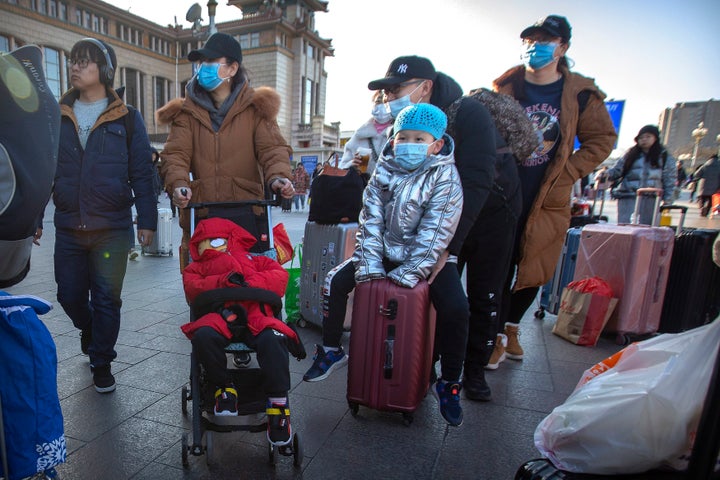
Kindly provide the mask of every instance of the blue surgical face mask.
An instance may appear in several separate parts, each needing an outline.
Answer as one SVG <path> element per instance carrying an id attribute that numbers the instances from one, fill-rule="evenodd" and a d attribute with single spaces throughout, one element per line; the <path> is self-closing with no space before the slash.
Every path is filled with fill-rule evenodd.
<path id="1" fill-rule="evenodd" d="M 385 124 L 391 121 L 393 117 L 388 109 L 387 104 L 381 103 L 375 105 L 372 110 L 372 115 L 375 121 L 379 124 Z"/>
<path id="2" fill-rule="evenodd" d="M 411 95 L 425 82 L 423 81 L 418 84 L 418 86 L 405 96 L 395 99 L 386 103 L 388 107 L 393 118 L 396 118 L 402 109 L 408 106 L 414 105 L 415 103 L 411 101 Z"/>
<path id="3" fill-rule="evenodd" d="M 559 44 L 555 42 L 533 42 L 525 45 L 521 58 L 525 66 L 534 70 L 538 70 L 551 64 L 555 60 L 554 53 Z"/>
<path id="4" fill-rule="evenodd" d="M 409 171 L 415 170 L 424 162 L 427 157 L 430 145 L 421 143 L 402 143 L 394 145 L 394 157 L 397 164 L 403 168 Z"/>
<path id="5" fill-rule="evenodd" d="M 217 63 L 202 63 L 199 68 L 197 74 L 197 81 L 200 86 L 207 91 L 211 92 L 218 88 L 222 83 L 222 82 L 231 77 L 221 78 L 218 74 L 220 66 L 225 64 Z"/>

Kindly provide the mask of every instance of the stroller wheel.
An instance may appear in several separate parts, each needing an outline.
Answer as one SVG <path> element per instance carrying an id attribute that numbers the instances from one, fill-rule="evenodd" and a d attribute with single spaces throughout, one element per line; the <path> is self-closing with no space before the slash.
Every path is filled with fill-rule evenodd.
<path id="1" fill-rule="evenodd" d="M 298 468 L 302 466 L 302 464 L 304 457 L 304 452 L 302 444 L 297 433 L 295 433 L 293 439 L 293 465 Z"/>
<path id="2" fill-rule="evenodd" d="M 268 446 L 269 462 L 270 465 L 274 466 L 276 465 L 277 457 L 277 447 L 273 444 L 268 442 Z"/>
<path id="3" fill-rule="evenodd" d="M 251 361 L 251 357 L 249 353 L 245 352 L 239 352 L 233 354 L 233 365 L 237 368 L 245 368 L 249 365 Z"/>

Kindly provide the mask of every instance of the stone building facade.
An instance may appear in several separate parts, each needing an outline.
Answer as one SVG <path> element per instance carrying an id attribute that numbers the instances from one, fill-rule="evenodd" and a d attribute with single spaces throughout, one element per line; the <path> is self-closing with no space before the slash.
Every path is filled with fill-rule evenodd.
<path id="1" fill-rule="evenodd" d="M 168 130 L 155 124 L 154 111 L 172 98 L 184 95 L 184 89 L 192 74 L 192 66 L 186 59 L 188 51 L 201 47 L 207 37 L 207 25 L 195 32 L 189 25 L 160 25 L 99 0 L 0 0 L 0 51 L 8 51 L 26 44 L 37 44 L 44 50 L 46 75 L 51 88 L 58 99 L 69 88 L 66 61 L 73 44 L 85 37 L 95 37 L 112 45 L 118 58 L 115 87 L 126 86 L 126 100 L 141 112 L 154 145 L 162 146 Z M 216 24 L 217 31 L 236 36 L 243 49 L 243 65 L 247 68 L 252 86 L 269 86 L 277 90 L 283 100 L 277 122 L 295 152 L 295 161 L 300 161 L 299 156 L 316 157 L 321 161 L 338 148 L 340 133 L 339 124 L 325 125 L 325 110 L 327 75 L 324 69 L 325 58 L 333 55 L 332 41 L 321 38 L 314 25 L 314 17 L 317 12 L 327 12 L 327 2 L 318 0 L 228 0 L 227 5 L 238 7 L 238 20 Z"/>

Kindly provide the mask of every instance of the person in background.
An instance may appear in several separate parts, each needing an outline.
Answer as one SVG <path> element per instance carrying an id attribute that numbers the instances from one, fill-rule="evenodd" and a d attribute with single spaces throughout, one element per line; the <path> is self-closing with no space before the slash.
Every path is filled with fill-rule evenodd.
<path id="1" fill-rule="evenodd" d="M 402 287 L 413 288 L 421 280 L 429 280 L 431 300 L 438 313 L 436 341 L 442 369 L 442 376 L 433 387 L 440 400 L 440 413 L 450 425 L 459 426 L 464 419 L 459 397 L 462 363 L 467 337 L 467 305 L 454 257 L 449 257 L 440 271 L 435 268 L 440 257 L 444 255 L 459 223 L 463 201 L 461 183 L 453 158 L 454 142 L 445 133 L 448 117 L 438 108 L 427 103 L 407 106 L 396 116 L 394 141 L 387 144 L 364 194 L 355 251 L 352 257 L 329 272 L 325 281 L 328 309 L 323 321 L 323 345 L 317 345 L 313 364 L 302 379 L 309 382 L 324 380 L 336 367 L 348 361 L 341 344 L 348 297 L 357 283 L 386 277 Z"/>
<path id="2" fill-rule="evenodd" d="M 119 332 L 121 317 L 121 293 L 127 266 L 128 232 L 132 227 L 132 204 L 137 207 L 137 238 L 141 246 L 150 246 L 157 226 L 157 211 L 151 148 L 142 117 L 134 110 L 129 111 L 122 99 L 112 88 L 117 63 L 114 51 L 110 45 L 100 40 L 85 38 L 72 47 L 68 61 L 71 88 L 60 99 L 61 113 L 60 144 L 53 196 L 55 207 L 54 221 L 56 232 L 54 267 L 58 301 L 77 329 L 81 330 L 81 351 L 89 355 L 95 389 L 101 393 L 113 392 L 116 387 L 110 364 L 117 357 L 114 348 Z M 126 132 L 126 115 L 131 115 L 133 133 Z"/>
<path id="3" fill-rule="evenodd" d="M 587 175 L 608 157 L 617 137 L 613 124 L 603 102 L 605 95 L 591 79 L 570 71 L 570 63 L 565 55 L 570 47 L 571 27 L 566 17 L 550 15 L 521 31 L 523 64 L 509 69 L 492 83 L 496 91 L 512 96 L 522 105 L 542 136 L 542 144 L 528 159 L 521 159 L 518 170 L 522 187 L 522 210 L 518 225 L 511 268 L 507 271 L 500 315 L 500 334 L 506 335 L 507 347 L 498 341 L 488 366 L 495 369 L 505 357 L 521 361 L 524 353 L 518 339 L 520 321 L 536 297 L 539 287 L 548 282 L 552 276 L 570 223 L 571 209 L 570 198 L 574 183 Z M 574 142 L 576 135 L 580 142 L 580 148 L 574 151 Z"/>
<path id="4" fill-rule="evenodd" d="M 378 90 L 373 93 L 373 105 L 371 118 L 357 129 L 345 146 L 342 158 L 339 166 L 346 169 L 352 166 L 361 167 L 362 157 L 357 149 L 369 149 L 369 159 L 364 172 L 367 181 L 374 171 L 376 163 L 383 148 L 388 139 L 389 130 L 391 129 L 393 118 L 383 101 L 382 91 Z"/>
<path id="5" fill-rule="evenodd" d="M 647 125 L 641 128 L 635 139 L 636 144 L 608 171 L 608 179 L 616 184 L 612 195 L 617 199 L 617 223 L 630 223 L 635 207 L 637 192 L 638 188 L 658 188 L 663 190 L 662 199 L 665 204 L 672 204 L 676 182 L 676 162 L 659 140 L 659 129 L 654 125 Z M 656 212 L 654 199 L 646 199 L 646 201 L 641 200 L 639 216 L 635 223 L 650 225 Z"/>
<path id="6" fill-rule="evenodd" d="M 208 39 L 203 48 L 189 52 L 188 60 L 198 64 L 198 73 L 187 85 L 185 98 L 175 98 L 156 112 L 159 125 L 170 125 L 170 131 L 163 150 L 161 168 L 166 187 L 173 192 L 173 201 L 179 208 L 183 209 L 191 202 L 226 202 L 248 200 L 264 200 L 266 189 L 281 193 L 283 198 L 291 199 L 294 194 L 291 178 L 290 157 L 292 150 L 281 134 L 276 120 L 280 105 L 280 97 L 273 89 L 266 87 L 252 88 L 242 61 L 242 50 L 237 40 L 229 34 L 215 33 Z M 180 260 L 182 269 L 188 263 L 188 244 L 190 237 L 190 213 L 181 209 L 179 223 L 183 229 Z"/>
<path id="7" fill-rule="evenodd" d="M 697 182 L 698 196 L 698 201 L 700 208 L 700 215 L 706 217 L 709 215 L 712 202 L 712 195 L 716 193 L 720 190 L 720 160 L 719 162 L 717 153 L 704 163 L 696 172 L 695 177 Z"/>
<path id="8" fill-rule="evenodd" d="M 676 179 L 674 193 L 674 200 L 678 200 L 683 187 L 686 183 L 688 177 L 685 171 L 683 163 L 680 159 L 676 163 Z"/>
<path id="9" fill-rule="evenodd" d="M 296 211 L 304 210 L 305 206 L 307 193 L 310 183 L 310 177 L 302 163 L 298 163 L 293 172 L 292 183 L 295 190 L 295 194 L 293 199 L 294 205 Z"/>

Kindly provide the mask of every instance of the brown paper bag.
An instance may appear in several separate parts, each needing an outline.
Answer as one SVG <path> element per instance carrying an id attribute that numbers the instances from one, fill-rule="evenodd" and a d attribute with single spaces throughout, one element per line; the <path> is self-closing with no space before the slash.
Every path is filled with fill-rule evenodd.
<path id="1" fill-rule="evenodd" d="M 553 333 L 575 344 L 592 346 L 596 344 L 601 332 L 605 326 L 619 299 L 588 293 L 582 293 L 576 290 L 566 287 L 563 291 L 557 320 L 553 328 Z"/>

